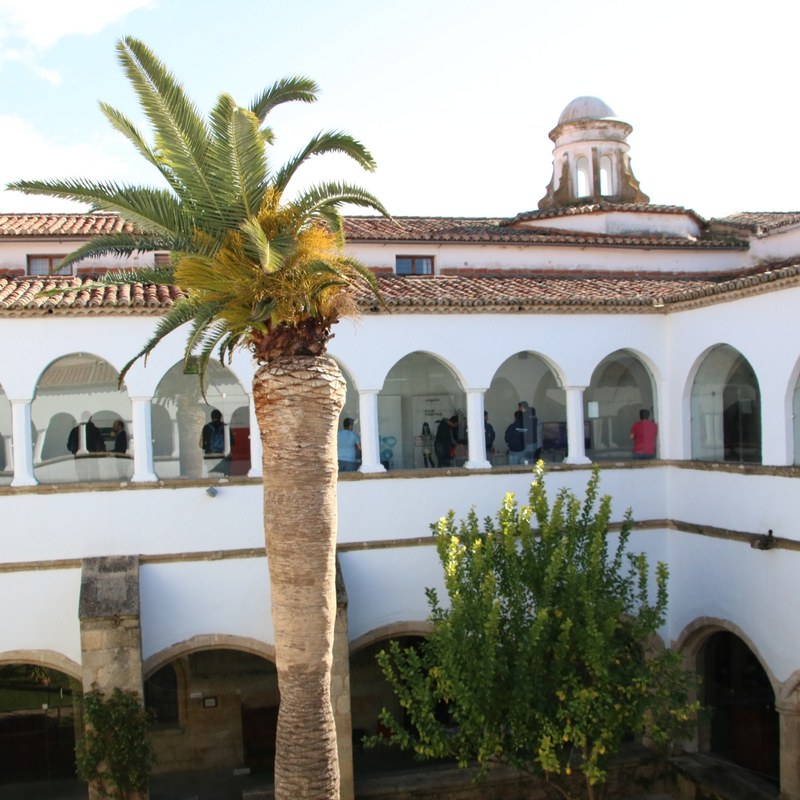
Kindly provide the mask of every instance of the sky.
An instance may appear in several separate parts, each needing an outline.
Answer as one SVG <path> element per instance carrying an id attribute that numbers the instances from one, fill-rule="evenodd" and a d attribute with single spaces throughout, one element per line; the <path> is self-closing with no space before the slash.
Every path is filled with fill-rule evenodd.
<path id="1" fill-rule="evenodd" d="M 326 157 L 311 164 L 300 185 L 327 179 L 347 179 L 372 191 L 393 215 L 506 217 L 536 208 L 551 177 L 553 143 L 548 137 L 564 107 L 578 95 L 600 96 L 634 130 L 628 140 L 633 171 L 652 203 L 684 206 L 708 219 L 741 211 L 788 211 L 800 209 L 800 157 L 797 144 L 800 121 L 796 35 L 800 6 L 792 0 L 345 0 L 7 0 L 0 0 L 0 212 L 84 211 L 86 206 L 3 191 L 10 180 L 79 177 L 158 186 L 159 177 L 108 123 L 97 105 L 105 101 L 148 128 L 117 59 L 114 44 L 125 35 L 141 39 L 167 64 L 205 115 L 223 91 L 245 106 L 264 88 L 287 75 L 307 75 L 321 86 L 318 103 L 284 105 L 269 116 L 277 137 L 273 163 L 279 166 L 319 130 L 345 130 L 364 142 L 378 161 L 376 173 L 363 173 L 342 157 Z"/>

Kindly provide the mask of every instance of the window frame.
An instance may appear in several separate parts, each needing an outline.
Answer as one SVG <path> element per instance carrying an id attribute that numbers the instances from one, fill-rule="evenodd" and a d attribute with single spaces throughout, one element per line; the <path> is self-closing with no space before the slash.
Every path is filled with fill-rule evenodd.
<path id="1" fill-rule="evenodd" d="M 62 254 L 28 254 L 26 261 L 26 275 L 32 277 L 65 276 L 71 276 L 73 273 L 71 266 L 66 266 L 67 272 L 61 272 L 62 267 L 54 268 L 55 263 L 66 258 L 68 254 L 64 253 Z M 31 261 L 37 259 L 48 260 L 48 272 L 31 272 Z"/>
<path id="2" fill-rule="evenodd" d="M 435 275 L 435 257 L 432 255 L 413 255 L 399 254 L 395 256 L 395 274 L 406 277 L 431 277 Z M 399 264 L 400 260 L 411 260 L 411 268 L 409 272 L 399 272 Z M 430 271 L 426 272 L 421 271 L 417 271 L 417 262 L 423 261 L 430 262 Z"/>

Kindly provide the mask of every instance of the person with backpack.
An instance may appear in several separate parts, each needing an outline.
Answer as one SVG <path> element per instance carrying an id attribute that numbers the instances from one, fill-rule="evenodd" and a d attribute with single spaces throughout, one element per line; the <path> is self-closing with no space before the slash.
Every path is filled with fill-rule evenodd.
<path id="1" fill-rule="evenodd" d="M 211 411 L 211 421 L 202 428 L 201 440 L 200 444 L 206 455 L 225 454 L 225 430 L 226 426 L 222 420 L 222 414 L 217 408 Z M 233 435 L 231 432 L 230 437 L 230 445 L 233 446 Z"/>

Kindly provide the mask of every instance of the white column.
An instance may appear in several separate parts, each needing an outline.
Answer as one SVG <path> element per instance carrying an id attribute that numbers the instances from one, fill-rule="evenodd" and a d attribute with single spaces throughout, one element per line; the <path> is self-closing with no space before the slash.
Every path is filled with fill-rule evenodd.
<path id="1" fill-rule="evenodd" d="M 255 412 L 255 407 L 252 390 L 249 396 L 249 414 L 250 436 L 250 454 L 251 466 L 247 476 L 261 478 L 263 475 L 263 470 L 262 455 L 263 449 L 259 425 Z"/>
<path id="2" fill-rule="evenodd" d="M 152 397 L 131 397 L 132 411 L 132 429 L 131 433 L 134 468 L 131 482 L 154 482 L 158 480 L 154 471 L 153 458 L 153 451 L 152 412 L 151 407 Z"/>
<path id="3" fill-rule="evenodd" d="M 564 463 L 575 464 L 586 464 L 591 463 L 585 452 L 584 427 L 583 394 L 585 387 L 579 386 L 575 387 L 566 387 L 566 405 L 567 425 L 568 453 Z"/>
<path id="4" fill-rule="evenodd" d="M 484 406 L 485 389 L 468 389 L 467 394 L 467 416 L 468 440 L 468 459 L 464 466 L 468 469 L 486 469 L 492 467 L 487 458 L 485 443 Z"/>
<path id="5" fill-rule="evenodd" d="M 378 410 L 378 390 L 359 390 L 359 419 L 362 454 L 362 463 L 358 472 L 367 473 L 374 473 L 385 472 L 385 468 L 380 461 Z"/>
<path id="6" fill-rule="evenodd" d="M 31 399 L 17 400 L 11 399 L 12 417 L 12 446 L 14 475 L 10 486 L 32 486 L 38 483 L 33 472 L 33 444 L 31 430 Z"/>

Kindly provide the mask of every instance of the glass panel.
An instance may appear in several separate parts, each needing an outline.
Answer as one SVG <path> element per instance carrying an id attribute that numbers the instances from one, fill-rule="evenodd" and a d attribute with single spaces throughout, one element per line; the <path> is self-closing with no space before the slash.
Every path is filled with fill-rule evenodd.
<path id="1" fill-rule="evenodd" d="M 396 257 L 396 274 L 401 275 L 407 275 L 412 274 L 412 258 L 408 257 Z"/>

